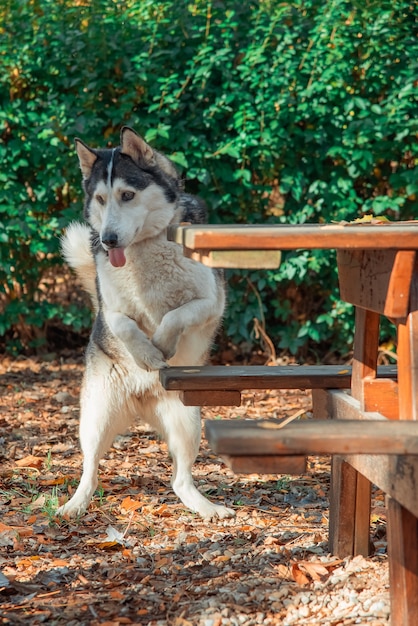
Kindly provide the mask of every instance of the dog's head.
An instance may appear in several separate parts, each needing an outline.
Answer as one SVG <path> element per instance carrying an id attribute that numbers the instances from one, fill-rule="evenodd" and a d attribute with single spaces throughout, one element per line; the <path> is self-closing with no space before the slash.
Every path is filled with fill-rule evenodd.
<path id="1" fill-rule="evenodd" d="M 86 196 L 84 214 L 86 219 L 98 234 L 103 248 L 109 252 L 110 263 L 115 266 L 123 266 L 126 261 L 124 251 L 129 245 L 156 235 L 165 229 L 174 216 L 181 190 L 181 181 L 175 168 L 171 161 L 153 149 L 132 128 L 124 127 L 121 132 L 121 145 L 114 149 L 92 149 L 79 139 L 75 139 L 77 152 L 83 177 L 83 184 Z"/>

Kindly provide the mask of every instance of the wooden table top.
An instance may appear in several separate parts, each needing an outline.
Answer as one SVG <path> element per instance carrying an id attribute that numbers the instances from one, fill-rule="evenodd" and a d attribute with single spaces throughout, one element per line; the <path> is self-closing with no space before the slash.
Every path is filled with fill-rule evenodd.
<path id="1" fill-rule="evenodd" d="M 169 227 L 168 238 L 182 245 L 187 249 L 194 250 L 281 250 L 308 249 L 373 249 L 418 250 L 418 220 L 410 222 L 395 222 L 380 224 L 359 223 L 337 224 L 310 224 L 292 225 L 286 224 L 234 225 L 230 224 L 214 225 L 173 225 Z"/>

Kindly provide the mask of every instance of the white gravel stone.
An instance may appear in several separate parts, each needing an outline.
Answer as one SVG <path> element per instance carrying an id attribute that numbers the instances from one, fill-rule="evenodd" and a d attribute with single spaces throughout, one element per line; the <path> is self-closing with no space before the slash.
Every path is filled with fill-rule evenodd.
<path id="1" fill-rule="evenodd" d="M 309 617 L 311 613 L 310 609 L 308 605 L 304 605 L 306 606 L 301 606 L 299 609 L 299 616 L 305 618 Z"/>
<path id="2" fill-rule="evenodd" d="M 387 604 L 384 600 L 377 600 L 371 604 L 369 609 L 370 613 L 376 614 L 377 615 L 381 614 L 385 614 L 389 612 L 389 608 Z"/>

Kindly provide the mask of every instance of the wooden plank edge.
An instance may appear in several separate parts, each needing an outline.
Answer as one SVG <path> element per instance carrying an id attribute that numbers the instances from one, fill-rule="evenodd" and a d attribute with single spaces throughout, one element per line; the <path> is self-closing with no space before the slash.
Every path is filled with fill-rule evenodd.
<path id="1" fill-rule="evenodd" d="M 341 455 L 356 454 L 402 455 L 418 455 L 418 422 L 385 420 L 382 415 L 382 421 L 377 425 L 376 421 L 342 420 L 301 420 L 290 424 L 282 428 L 272 420 L 207 420 L 205 426 L 206 436 L 213 450 L 218 454 L 255 455 L 320 455 L 337 454 Z"/>

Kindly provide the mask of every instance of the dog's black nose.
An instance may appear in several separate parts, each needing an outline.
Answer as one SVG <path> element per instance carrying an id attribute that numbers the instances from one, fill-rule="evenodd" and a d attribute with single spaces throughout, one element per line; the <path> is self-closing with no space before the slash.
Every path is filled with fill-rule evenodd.
<path id="1" fill-rule="evenodd" d="M 118 246 L 118 238 L 117 234 L 110 232 L 105 232 L 103 236 L 101 237 L 102 243 L 108 247 L 109 248 L 114 248 Z"/>

